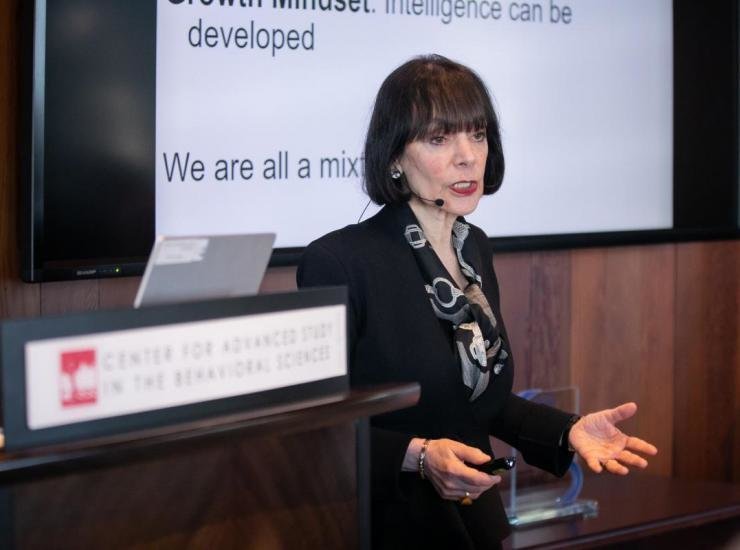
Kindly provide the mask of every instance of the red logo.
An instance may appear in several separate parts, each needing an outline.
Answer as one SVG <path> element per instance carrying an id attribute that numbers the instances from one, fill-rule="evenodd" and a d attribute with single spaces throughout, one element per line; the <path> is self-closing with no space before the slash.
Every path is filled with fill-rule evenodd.
<path id="1" fill-rule="evenodd" d="M 60 354 L 60 396 L 62 407 L 67 407 L 97 403 L 97 374 L 96 353 L 94 349 L 88 349 Z"/>

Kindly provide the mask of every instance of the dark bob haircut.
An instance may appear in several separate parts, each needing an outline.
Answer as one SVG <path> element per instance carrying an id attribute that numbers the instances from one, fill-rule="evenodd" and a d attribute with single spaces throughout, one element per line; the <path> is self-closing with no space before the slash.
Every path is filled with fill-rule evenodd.
<path id="1" fill-rule="evenodd" d="M 365 143 L 364 158 L 364 188 L 370 199 L 377 204 L 398 204 L 408 201 L 411 196 L 404 177 L 394 181 L 390 176 L 391 164 L 401 156 L 406 144 L 438 134 L 446 134 L 465 131 L 487 130 L 488 153 L 484 176 L 484 194 L 493 194 L 500 188 L 504 173 L 504 160 L 498 120 L 485 85 L 477 74 L 467 67 L 438 55 L 427 55 L 414 58 L 397 68 L 385 79 L 377 95 Z"/>

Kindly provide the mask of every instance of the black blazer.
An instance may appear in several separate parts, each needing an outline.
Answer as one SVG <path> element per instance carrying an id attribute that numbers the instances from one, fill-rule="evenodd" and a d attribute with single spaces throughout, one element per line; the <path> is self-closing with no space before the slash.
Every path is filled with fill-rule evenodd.
<path id="1" fill-rule="evenodd" d="M 438 547 L 441 542 L 460 548 L 485 547 L 505 537 L 510 530 L 496 488 L 483 494 L 470 508 L 439 498 L 434 488 L 415 473 L 401 473 L 401 464 L 411 437 L 449 438 L 474 446 L 491 455 L 489 433 L 517 448 L 527 462 L 560 476 L 566 471 L 573 457 L 559 443 L 572 415 L 524 400 L 511 393 L 514 365 L 500 311 L 499 293 L 488 237 L 478 228 L 471 225 L 471 238 L 476 238 L 479 257 L 467 259 L 482 278 L 483 290 L 501 326 L 509 358 L 501 373 L 493 377 L 484 393 L 474 403 L 469 402 L 450 334 L 435 316 L 424 288 L 424 283 L 398 217 L 399 207 L 384 207 L 378 214 L 362 223 L 333 232 L 311 243 L 305 251 L 297 272 L 298 286 L 347 285 L 349 292 L 350 379 L 353 386 L 417 380 L 422 388 L 417 406 L 371 418 L 371 481 L 373 508 L 373 547 Z"/>

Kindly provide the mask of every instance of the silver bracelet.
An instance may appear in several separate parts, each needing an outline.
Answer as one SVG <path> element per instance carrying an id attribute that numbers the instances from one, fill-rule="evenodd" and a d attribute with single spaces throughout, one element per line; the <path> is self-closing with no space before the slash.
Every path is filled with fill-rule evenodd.
<path id="1" fill-rule="evenodd" d="M 418 468 L 420 476 L 422 480 L 426 479 L 425 475 L 424 464 L 425 459 L 428 446 L 430 442 L 430 439 L 425 439 L 422 446 L 418 459 Z"/>

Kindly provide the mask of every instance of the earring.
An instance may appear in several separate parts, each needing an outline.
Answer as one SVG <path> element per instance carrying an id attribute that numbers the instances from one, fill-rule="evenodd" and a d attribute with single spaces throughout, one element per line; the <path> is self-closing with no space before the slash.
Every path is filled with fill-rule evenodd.
<path id="1" fill-rule="evenodd" d="M 394 167 L 390 170 L 390 175 L 392 179 L 397 180 L 401 177 L 402 173 L 398 168 Z"/>

